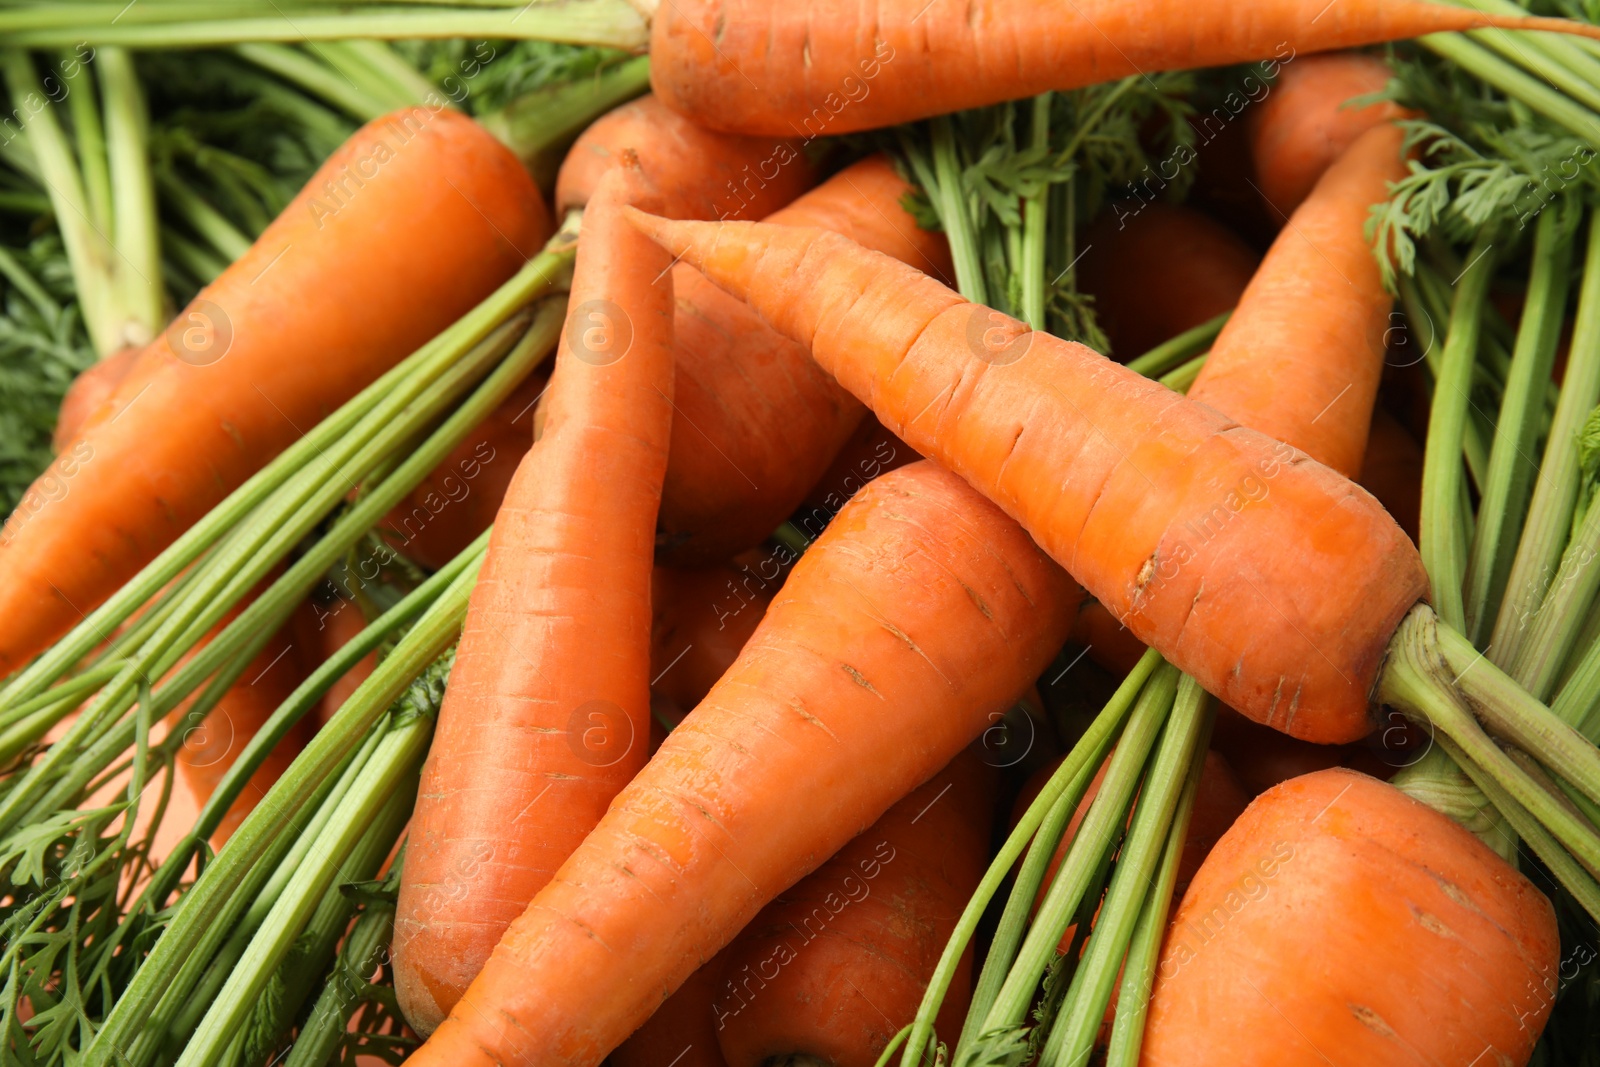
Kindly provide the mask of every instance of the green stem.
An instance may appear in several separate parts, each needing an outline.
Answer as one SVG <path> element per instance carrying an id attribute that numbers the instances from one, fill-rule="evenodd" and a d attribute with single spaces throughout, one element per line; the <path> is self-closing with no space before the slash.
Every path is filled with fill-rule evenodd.
<path id="1" fill-rule="evenodd" d="M 641 56 L 601 68 L 592 77 L 555 84 L 520 96 L 498 110 L 477 117 L 480 124 L 515 153 L 543 189 L 552 189 L 560 163 L 572 141 L 598 116 L 649 89 L 649 60 Z"/>
<path id="2" fill-rule="evenodd" d="M 1051 185 L 1045 182 L 1038 192 L 1024 201 L 1020 260 L 1022 318 L 1035 330 L 1046 331 L 1047 290 L 1045 274 L 1048 205 Z M 1041 152 L 1049 147 L 1050 116 L 1054 93 L 1044 92 L 1033 99 L 1031 135 L 1033 148 Z"/>
<path id="3" fill-rule="evenodd" d="M 977 304 L 989 305 L 986 280 L 963 185 L 953 120 L 947 115 L 930 120 L 934 183 L 927 190 L 943 224 L 953 261 L 958 289 L 967 300 Z"/>
<path id="4" fill-rule="evenodd" d="M 1580 635 L 1586 615 L 1600 585 L 1600 566 L 1594 566 L 1600 547 L 1600 507 L 1589 507 L 1580 527 L 1565 550 L 1555 579 L 1550 585 L 1544 602 L 1532 620 L 1531 631 L 1511 672 L 1535 698 L 1547 699 L 1557 680 L 1557 675 Z"/>
<path id="5" fill-rule="evenodd" d="M 360 62 L 388 87 L 389 94 L 399 107 L 434 103 L 441 96 L 439 87 L 396 53 L 386 42 L 372 39 L 351 39 L 335 43 L 352 59 Z"/>
<path id="6" fill-rule="evenodd" d="M 77 143 L 78 160 L 83 180 L 91 225 L 100 233 L 110 233 L 113 223 L 113 199 L 111 178 L 107 162 L 105 134 L 95 97 L 96 93 L 93 74 L 88 64 L 81 62 L 74 51 L 65 52 L 59 68 L 68 87 L 68 103 Z"/>
<path id="7" fill-rule="evenodd" d="M 233 50 L 247 60 L 363 122 L 372 120 L 392 109 L 385 101 L 377 99 L 327 64 L 290 45 L 268 42 L 255 41 L 234 45 Z"/>
<path id="8" fill-rule="evenodd" d="M 149 118 L 143 90 L 129 54 L 121 48 L 107 47 L 98 50 L 96 61 L 100 74 L 105 120 L 107 156 L 113 193 L 113 242 L 117 258 L 114 275 L 118 280 L 121 345 L 143 346 L 160 333 L 166 321 L 158 221 L 148 148 Z"/>
<path id="9" fill-rule="evenodd" d="M 1159 378 L 1207 351 L 1233 312 L 1227 311 L 1172 338 L 1131 361 L 1127 365 L 1129 369 L 1150 378 Z"/>
<path id="10" fill-rule="evenodd" d="M 1464 521 L 1461 449 L 1469 402 L 1472 370 L 1477 354 L 1481 320 L 1479 309 L 1485 298 L 1493 266 L 1492 241 L 1481 237 L 1474 245 L 1462 276 L 1458 279 L 1431 412 L 1424 461 L 1420 532 L 1420 551 L 1431 581 L 1435 610 L 1446 623 L 1462 629 L 1466 623 L 1462 587 L 1467 540 Z"/>
<path id="11" fill-rule="evenodd" d="M 1459 66 L 1471 74 L 1568 130 L 1590 145 L 1600 145 L 1600 116 L 1544 82 L 1495 55 L 1491 50 L 1459 33 L 1441 33 L 1418 37 L 1418 43 Z"/>

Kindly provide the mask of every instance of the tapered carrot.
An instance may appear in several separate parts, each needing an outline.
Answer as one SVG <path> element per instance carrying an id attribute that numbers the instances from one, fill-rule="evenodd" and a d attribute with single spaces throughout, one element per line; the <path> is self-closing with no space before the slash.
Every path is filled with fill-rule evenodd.
<path id="1" fill-rule="evenodd" d="M 1230 1067 L 1290 1067 L 1330 1063 L 1374 1065 L 1526 1063 L 1554 999 L 1559 945 L 1552 907 L 1531 883 L 1460 825 L 1383 783 L 1348 770 L 1327 770 L 1293 779 L 1258 797 L 1212 851 L 1175 914 L 1158 967 L 1140 1062 L 1148 1066 L 1226 1064 Z"/>
<path id="2" fill-rule="evenodd" d="M 1131 202 L 1127 205 L 1114 205 L 1083 235 L 1080 274 L 1084 290 L 1095 298 L 1095 316 L 1111 341 L 1113 356 L 1124 362 L 1235 307 L 1255 271 L 1260 257 L 1233 232 L 1197 211 L 1176 204 Z"/>
<path id="3" fill-rule="evenodd" d="M 586 205 L 602 178 L 624 151 L 634 150 L 646 174 L 660 192 L 664 213 L 672 217 L 704 219 L 761 219 L 789 203 L 816 183 L 816 169 L 800 142 L 782 137 L 744 137 L 717 132 L 691 122 L 665 106 L 652 94 L 617 107 L 587 127 L 562 162 L 555 191 L 555 206 L 559 215 Z"/>
<path id="4" fill-rule="evenodd" d="M 1214 406 L 1238 422 L 1297 447 L 1315 459 L 1353 478 L 1360 471 L 1375 397 L 1383 366 L 1393 298 L 1385 290 L 1365 227 L 1372 206 L 1385 201 L 1390 184 L 1405 176 L 1401 129 L 1387 123 L 1361 135 L 1318 182 L 1275 243 L 1217 339 L 1188 397 Z"/>
<path id="5" fill-rule="evenodd" d="M 0 535 L 0 673 L 8 673 L 53 641 L 301 433 L 490 293 L 542 244 L 550 224 L 537 190 L 510 151 L 473 122 L 452 111 L 414 107 L 367 124 L 339 149 L 250 250 L 201 293 L 144 355 L 110 400 L 114 411 L 86 431 L 41 479 L 67 487 L 40 508 L 18 513 Z"/>
<path id="6" fill-rule="evenodd" d="M 630 227 L 618 213 L 623 202 L 652 202 L 654 194 L 636 163 L 626 158 L 603 179 L 585 215 L 567 322 L 557 355 L 544 434 L 520 465 L 496 520 L 486 559 L 471 600 L 457 658 L 420 788 L 395 919 L 395 988 L 408 1022 L 421 1033 L 431 1032 L 465 990 L 506 928 L 596 823 L 613 797 L 645 762 L 648 728 L 651 549 L 672 417 L 672 293 L 669 257 Z"/>
<path id="7" fill-rule="evenodd" d="M 1348 102 L 1383 91 L 1391 76 L 1390 67 L 1380 59 L 1359 52 L 1304 56 L 1283 65 L 1277 81 L 1248 119 L 1255 184 L 1277 223 L 1287 219 L 1309 194 L 1325 170 L 1366 130 L 1402 116 L 1403 110 L 1391 102 L 1380 102 L 1354 108 Z"/>
<path id="8" fill-rule="evenodd" d="M 595 1064 L 781 891 L 811 871 L 957 754 L 1027 687 L 1056 651 L 1081 592 L 1011 520 L 959 478 L 925 461 L 885 474 L 859 493 L 806 552 L 737 661 L 613 804 L 599 825 L 507 932 L 465 998 L 411 1061 L 417 1066 Z"/>
<path id="9" fill-rule="evenodd" d="M 70 446 L 84 428 L 103 421 L 114 413 L 112 399 L 122 382 L 139 367 L 145 348 L 130 347 L 122 348 L 92 365 L 76 376 L 65 394 L 52 438 L 54 449 L 59 452 Z"/>
<path id="10" fill-rule="evenodd" d="M 1299 55 L 1457 30 L 1495 26 L 1600 36 L 1600 28 L 1569 20 L 1498 16 L 1424 0 L 1345 0 L 1330 7 L 1325 0 L 1269 0 L 1242 11 L 1232 3 L 1165 0 L 1085 0 L 1064 6 L 1047 0 L 889 0 L 869 5 L 809 5 L 757 0 L 679 0 L 659 7 L 654 18 L 650 49 L 652 87 L 666 105 L 709 127 L 743 133 L 813 137 L 858 131 L 1141 74 L 1270 60 L 1281 64 Z"/>
<path id="11" fill-rule="evenodd" d="M 677 302 L 678 386 L 671 455 L 660 518 L 661 559 L 686 567 L 716 561 L 759 542 L 792 513 L 859 423 L 864 411 L 859 402 L 809 359 L 803 348 L 767 327 L 744 303 L 719 290 L 691 267 L 680 264 L 673 269 Z M 950 276 L 944 236 L 921 230 L 900 202 L 910 188 L 882 156 L 858 162 L 769 218 L 770 223 L 828 228 L 926 272 Z"/>
<path id="12" fill-rule="evenodd" d="M 755 630 L 787 572 L 788 553 L 772 554 L 752 550 L 723 565 L 689 570 L 657 566 L 652 575 L 651 686 L 653 697 L 664 703 L 674 722 L 693 709 L 734 661 Z"/>
<path id="13" fill-rule="evenodd" d="M 986 866 L 995 802 L 996 772 L 968 748 L 939 773 L 893 806 L 871 827 L 761 911 L 726 950 L 722 985 L 713 1006 L 720 1045 L 729 1067 L 758 1067 L 773 1063 L 824 1063 L 839 1067 L 871 1067 L 900 1027 L 911 1021 L 947 939 Z M 970 961 L 958 972 L 941 1009 L 941 1031 L 955 1034 L 966 1011 L 971 977 Z"/>
<path id="14" fill-rule="evenodd" d="M 1014 517 L 1136 635 L 1233 707 L 1293 735 L 1329 743 L 1357 739 L 1370 730 L 1369 699 L 1390 636 L 1427 588 L 1417 549 L 1369 494 L 1298 452 L 1073 343 L 1049 336 L 960 297 L 934 280 L 834 234 L 754 223 L 672 222 L 632 212 L 635 223 L 757 309 L 777 329 L 809 344 L 813 357 L 909 444 L 960 474 Z"/>
<path id="15" fill-rule="evenodd" d="M 694 972 L 660 1007 L 645 1023 L 611 1053 L 608 1060 L 612 1067 L 728 1067 L 718 1044 L 713 1007 L 721 982 L 724 959 L 719 955 Z"/>

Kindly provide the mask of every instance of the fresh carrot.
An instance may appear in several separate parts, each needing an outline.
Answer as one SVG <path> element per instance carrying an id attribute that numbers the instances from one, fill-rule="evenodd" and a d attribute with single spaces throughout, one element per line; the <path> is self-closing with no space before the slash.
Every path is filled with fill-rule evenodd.
<path id="1" fill-rule="evenodd" d="M 1463 827 L 1382 782 L 1337 768 L 1293 779 L 1258 797 L 1216 846 L 1193 881 L 1170 927 L 1156 976 L 1140 1063 L 1149 1065 L 1225 1063 L 1245 1067 L 1292 1067 L 1333 1062 L 1381 1065 L 1413 1064 L 1526 1063 L 1554 999 L 1559 944 L 1552 906 L 1532 884 Z"/>
<path id="2" fill-rule="evenodd" d="M 413 1057 L 414 1066 L 596 1064 L 775 897 L 819 865 L 950 760 L 1026 689 L 1058 648 L 1081 592 L 1013 522 L 957 477 L 932 463 L 917 463 L 882 476 L 858 494 L 803 556 L 737 661 L 615 801 L 606 816 L 509 930 L 451 1017 Z"/>
<path id="3" fill-rule="evenodd" d="M 1255 719 L 1311 741 L 1355 740 L 1370 731 L 1369 699 L 1390 636 L 1428 588 L 1417 549 L 1369 494 L 1298 452 L 1071 342 L 1062 341 L 973 303 L 910 268 L 824 232 L 749 223 L 672 222 L 633 212 L 634 223 L 752 305 L 780 331 L 809 343 L 813 356 L 908 444 L 960 474 L 1011 514 L 1135 634 L 1220 698 Z"/>
<path id="4" fill-rule="evenodd" d="M 612 1067 L 728 1067 L 719 1047 L 713 1007 L 721 982 L 724 960 L 720 954 L 695 971 L 660 1007 L 645 1023 L 611 1053 L 608 1060 Z"/>
<path id="5" fill-rule="evenodd" d="M 520 464 L 495 523 L 422 779 L 395 919 L 395 988 L 408 1022 L 422 1034 L 438 1025 L 477 973 L 502 933 L 597 822 L 613 797 L 645 763 L 649 723 L 649 613 L 653 534 L 672 418 L 672 289 L 669 258 L 618 215 L 623 202 L 653 202 L 654 194 L 636 162 L 627 157 L 604 178 L 585 214 L 568 315 L 550 386 L 551 406 L 544 434 Z"/>
<path id="6" fill-rule="evenodd" d="M 713 1006 L 721 1049 L 730 1067 L 759 1067 L 773 1063 L 824 1063 L 839 1067 L 871 1067 L 900 1027 L 912 1019 L 945 943 L 986 866 L 995 803 L 996 773 L 969 747 L 939 773 L 889 809 L 874 825 L 762 910 L 725 951 L 723 982 Z M 943 1031 L 955 1034 L 966 1011 L 971 977 L 969 960 L 957 974 L 941 1010 Z"/>
<path id="7" fill-rule="evenodd" d="M 521 459 L 533 445 L 532 422 L 534 405 L 547 385 L 547 375 L 536 370 L 386 517 L 381 532 L 387 541 L 405 556 L 429 569 L 438 569 L 455 557 L 492 524 Z"/>
<path id="8" fill-rule="evenodd" d="M 321 418 L 480 301 L 538 249 L 549 231 L 548 214 L 535 187 L 510 151 L 470 120 L 452 111 L 413 107 L 367 124 L 339 149 L 249 251 L 199 294 L 141 359 L 110 401 L 114 413 L 87 429 L 39 482 L 56 487 L 43 508 L 17 513 L 0 536 L 0 673 L 9 673 L 57 638 L 244 480 Z"/>
<path id="9" fill-rule="evenodd" d="M 98 361 L 77 375 L 65 394 L 52 439 L 54 450 L 60 452 L 68 448 L 85 428 L 103 421 L 113 413 L 112 399 L 125 378 L 136 371 L 147 348 L 125 347 Z"/>
<path id="10" fill-rule="evenodd" d="M 652 622 L 650 660 L 652 697 L 675 722 L 697 705 L 732 664 L 756 628 L 787 574 L 786 555 L 751 550 L 722 565 L 690 570 L 658 566 L 654 569 L 651 588 Z"/>
<path id="11" fill-rule="evenodd" d="M 1366 229 L 1371 206 L 1386 200 L 1390 184 L 1405 176 L 1402 130 L 1391 122 L 1364 132 L 1321 178 L 1275 242 L 1216 341 L 1188 397 L 1209 404 L 1244 425 L 1286 442 L 1351 478 L 1360 472 L 1375 398 L 1383 367 L 1393 299 L 1385 289 Z"/>
<path id="12" fill-rule="evenodd" d="M 816 167 L 797 140 L 727 135 L 696 124 L 664 106 L 654 95 L 647 95 L 617 107 L 590 125 L 574 144 L 563 161 L 556 184 L 555 203 L 558 215 L 585 206 L 601 179 L 625 151 L 633 151 L 662 198 L 664 212 L 672 217 L 703 219 L 761 219 L 789 203 L 817 182 Z"/>
<path id="13" fill-rule="evenodd" d="M 687 567 L 718 561 L 759 542 L 793 512 L 859 424 L 864 408 L 810 359 L 802 347 L 768 328 L 744 303 L 723 293 L 688 265 L 674 267 L 678 377 L 672 449 L 660 516 L 659 545 L 662 561 Z M 824 227 L 927 272 L 950 276 L 944 236 L 921 230 L 900 202 L 911 189 L 882 156 L 874 156 L 844 170 L 768 219 L 775 224 Z"/>
<path id="14" fill-rule="evenodd" d="M 1277 222 L 1285 221 L 1307 197 L 1323 173 L 1367 130 L 1403 116 L 1401 107 L 1386 101 L 1351 108 L 1348 102 L 1383 91 L 1391 76 L 1390 67 L 1380 59 L 1357 52 L 1304 56 L 1284 65 L 1270 92 L 1250 114 L 1248 121 L 1255 186 Z"/>
<path id="15" fill-rule="evenodd" d="M 1142 74 L 1268 60 L 1279 66 L 1300 54 L 1343 49 L 1439 32 L 1489 27 L 1548 30 L 1596 37 L 1600 29 L 1573 20 L 1499 16 L 1422 0 L 1346 0 L 1330 9 L 1325 0 L 1272 0 L 1250 6 L 1247 18 L 1229 2 L 1181 3 L 1170 0 L 1086 0 L 1063 7 L 1043 0 L 956 2 L 949 0 L 890 0 L 866 6 L 785 4 L 764 0 L 683 0 L 659 7 L 653 20 L 650 50 L 652 87 L 665 104 L 705 126 L 747 134 L 833 136 Z M 1157 27 L 1181 27 L 1181 32 L 1161 32 Z"/>
<path id="16" fill-rule="evenodd" d="M 1135 202 L 1130 205 L 1113 204 L 1083 236 L 1082 289 L 1094 297 L 1096 317 L 1111 342 L 1111 354 L 1123 362 L 1236 307 L 1261 258 L 1233 232 L 1192 208 L 1158 202 Z"/>

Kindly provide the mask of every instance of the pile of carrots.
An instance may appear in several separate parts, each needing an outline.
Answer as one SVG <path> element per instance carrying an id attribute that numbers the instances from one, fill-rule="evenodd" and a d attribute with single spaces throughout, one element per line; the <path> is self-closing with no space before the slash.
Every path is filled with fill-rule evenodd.
<path id="1" fill-rule="evenodd" d="M 1460 598 L 1439 575 L 1450 537 L 1423 503 L 1425 473 L 1463 465 L 1409 398 L 1431 387 L 1392 358 L 1397 310 L 1369 219 L 1420 158 L 1377 43 L 1492 26 L 1589 44 L 1594 25 L 1421 0 L 1217 4 L 886 1 L 867 13 L 745 0 L 684 0 L 653 12 L 650 94 L 609 111 L 571 145 L 551 195 L 486 127 L 450 109 L 405 109 L 367 124 L 325 164 L 296 201 L 155 340 L 88 371 L 63 409 L 49 500 L 17 509 L 0 537 L 0 673 L 24 672 L 309 431 L 477 306 L 525 286 L 529 260 L 571 267 L 560 343 L 296 608 L 277 612 L 209 713 L 169 710 L 182 789 L 203 808 L 282 706 L 304 705 L 207 837 L 222 863 L 233 834 L 273 818 L 273 786 L 381 673 L 391 640 L 302 701 L 310 680 L 433 571 L 464 568 L 471 590 L 391 887 L 392 937 L 367 976 L 392 985 L 410 1063 L 671 1067 L 913 1064 L 944 1052 L 958 1063 L 1385 1064 L 1528 1064 L 1573 960 L 1557 907 L 1596 927 L 1581 887 L 1599 878 L 1600 751 L 1490 663 L 1455 672 Z M 1281 69 L 1232 149 L 1247 226 L 1203 203 L 1119 201 L 1085 224 L 1080 272 L 1116 359 L 967 299 L 946 232 L 929 228 L 926 196 L 885 139 L 833 138 L 1139 74 L 1276 60 Z M 1159 747 L 1130 723 L 1088 757 L 1061 691 L 1175 706 Z M 1049 810 L 1062 835 L 1013 929 L 985 909 Z M 1441 796 L 1446 779 L 1503 813 L 1533 849 L 1519 855 Z M 169 679 L 283 574 L 276 570 L 159 663 Z M 1204 358 L 1143 373 L 1172 338 L 1199 337 Z M 1132 955 L 1147 898 L 1157 919 L 1152 968 Z M 172 1032 L 131 1060 L 189 1062 Z M 1018 969 L 986 967 L 983 947 L 1010 938 Z M 188 346 L 185 323 L 223 337 L 217 358 Z M 166 618 L 158 599 L 103 648 Z M 29 1041 L 22 1023 L 7 1019 L 0 1059 Z M 353 509 L 382 477 L 338 488 Z M 1088 867 L 1073 841 L 1113 841 Z M 105 1036 L 84 1062 L 120 1062 Z M 1422 770 L 1404 746 L 1438 742 Z"/>

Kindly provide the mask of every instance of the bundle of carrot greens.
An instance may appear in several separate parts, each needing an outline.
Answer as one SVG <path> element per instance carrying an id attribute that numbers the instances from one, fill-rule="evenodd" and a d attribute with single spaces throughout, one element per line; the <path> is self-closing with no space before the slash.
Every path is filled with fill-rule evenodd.
<path id="1" fill-rule="evenodd" d="M 896 0 L 867 14 L 746 1 L 198 4 L 0 4 L 0 70 L 15 123 L 0 152 L 0 413 L 29 431 L 2 468 L 19 490 L 0 548 L 0 1054 L 24 1064 L 498 1063 L 686 1067 L 1087 1064 L 1582 1064 L 1591 1056 L 1600 910 L 1600 399 L 1599 28 L 1580 5 L 1530 11 L 1509 1 L 1267 4 L 1251 11 L 1110 0 L 1070 8 Z"/>

